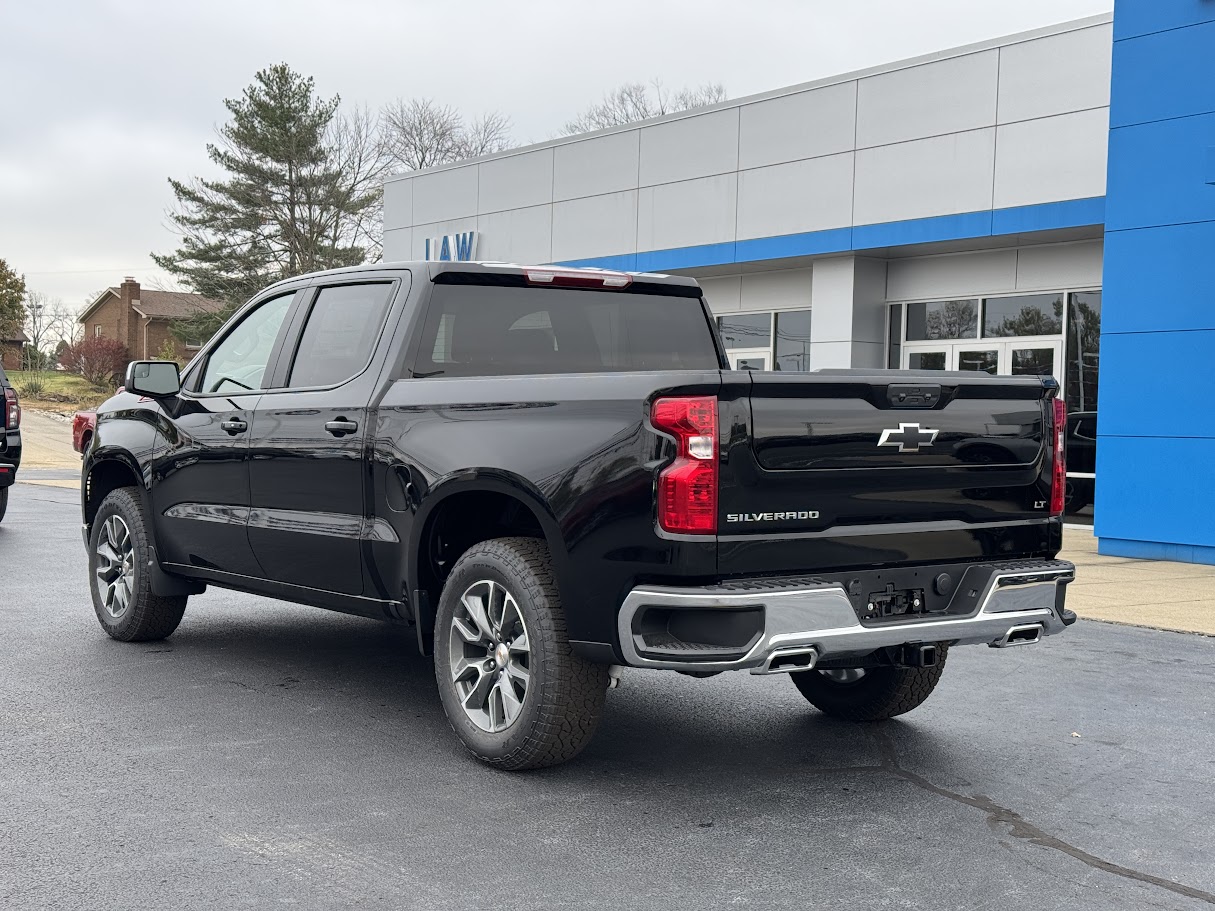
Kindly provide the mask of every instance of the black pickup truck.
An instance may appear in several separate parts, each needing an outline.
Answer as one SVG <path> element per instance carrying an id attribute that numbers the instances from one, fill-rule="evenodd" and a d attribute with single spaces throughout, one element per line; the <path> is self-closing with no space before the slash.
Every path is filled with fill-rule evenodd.
<path id="1" fill-rule="evenodd" d="M 6 513 L 10 488 L 14 482 L 21 460 L 22 442 L 20 429 L 21 417 L 21 409 L 17 394 L 5 372 L 0 364 L 0 522 Z"/>
<path id="2" fill-rule="evenodd" d="M 313 274 L 273 285 L 238 312 L 183 372 L 170 362 L 133 362 L 123 392 L 102 405 L 83 469 L 83 519 L 95 611 L 107 634 L 122 640 L 157 640 L 175 631 L 190 596 L 212 584 L 409 625 L 423 654 L 432 652 L 443 706 L 456 734 L 475 755 L 499 768 L 522 769 L 564 762 L 586 746 L 622 667 L 664 669 L 701 677 L 729 670 L 788 674 L 808 700 L 823 711 L 854 720 L 884 719 L 919 706 L 939 680 L 949 648 L 960 644 L 1021 645 L 1061 631 L 1076 618 L 1063 605 L 1073 565 L 1054 559 L 1061 546 L 1064 482 L 1062 405 L 1052 378 L 872 371 L 769 373 L 730 370 L 708 306 L 692 278 L 498 264 L 404 263 Z"/>

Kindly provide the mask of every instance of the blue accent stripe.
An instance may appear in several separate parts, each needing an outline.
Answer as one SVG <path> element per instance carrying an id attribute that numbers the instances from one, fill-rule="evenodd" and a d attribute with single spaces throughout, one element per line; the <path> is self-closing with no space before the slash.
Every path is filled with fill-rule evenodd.
<path id="1" fill-rule="evenodd" d="M 719 243 L 679 249 L 644 252 L 637 253 L 637 267 L 639 271 L 660 271 L 678 268 L 687 268 L 686 263 L 691 262 L 696 266 L 707 266 L 727 264 L 737 262 L 734 242 Z"/>
<path id="2" fill-rule="evenodd" d="M 591 267 L 629 271 L 660 271 L 838 253 L 1076 227 L 1105 225 L 1105 196 L 1083 199 L 834 229 L 722 243 L 564 261 L 560 265 Z"/>
<path id="3" fill-rule="evenodd" d="M 990 236 L 993 212 L 989 210 L 977 212 L 854 227 L 853 232 L 853 250 L 907 245 Z"/>
<path id="4" fill-rule="evenodd" d="M 993 210 L 991 235 L 999 235 L 1105 224 L 1105 196 L 1084 199 Z"/>

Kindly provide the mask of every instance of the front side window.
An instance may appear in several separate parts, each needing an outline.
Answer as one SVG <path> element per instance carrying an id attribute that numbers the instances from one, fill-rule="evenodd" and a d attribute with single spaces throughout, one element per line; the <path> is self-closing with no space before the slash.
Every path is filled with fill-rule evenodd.
<path id="1" fill-rule="evenodd" d="M 205 393 L 235 393 L 263 388 L 267 364 L 295 291 L 264 301 L 242 319 L 209 354 L 198 391 Z"/>
<path id="2" fill-rule="evenodd" d="M 289 387 L 329 386 L 342 383 L 364 370 L 369 362 L 385 318 L 392 295 L 392 285 L 388 283 L 345 285 L 323 288 L 318 293 L 309 313 L 297 350 L 288 381 Z"/>
<path id="3" fill-rule="evenodd" d="M 978 318 L 977 300 L 952 300 L 927 303 L 913 303 L 907 305 L 907 341 L 923 341 L 957 339 L 972 339 L 977 336 Z"/>

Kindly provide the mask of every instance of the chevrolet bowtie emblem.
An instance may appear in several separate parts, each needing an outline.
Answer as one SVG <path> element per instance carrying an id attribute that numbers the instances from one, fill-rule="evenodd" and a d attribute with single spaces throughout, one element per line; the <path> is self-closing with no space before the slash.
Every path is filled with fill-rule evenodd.
<path id="1" fill-rule="evenodd" d="M 897 429 L 883 429 L 878 447 L 897 446 L 900 453 L 911 453 L 918 452 L 921 447 L 931 447 L 936 440 L 939 430 L 922 428 L 919 423 L 901 423 Z"/>

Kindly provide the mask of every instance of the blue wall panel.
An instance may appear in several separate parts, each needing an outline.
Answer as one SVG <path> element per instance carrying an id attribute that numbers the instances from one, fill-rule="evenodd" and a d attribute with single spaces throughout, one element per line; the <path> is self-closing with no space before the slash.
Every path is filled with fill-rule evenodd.
<path id="1" fill-rule="evenodd" d="M 1098 430 L 1101 435 L 1121 436 L 1208 437 L 1215 441 L 1215 330 L 1202 331 L 1152 332 L 1113 335 L 1105 334 L 1102 339 L 1101 403 Z M 1215 481 L 1215 463 L 1206 476 Z M 1119 364 L 1119 370 L 1108 370 L 1110 363 Z M 1173 382 L 1174 377 L 1185 377 L 1181 382 Z"/>
<path id="2" fill-rule="evenodd" d="M 1215 221 L 1192 224 L 1110 232 L 1106 234 L 1102 328 L 1107 333 L 1168 331 L 1188 328 L 1215 329 Z"/>
<path id="3" fill-rule="evenodd" d="M 1102 435 L 1099 443 L 1096 474 L 1098 478 L 1097 531 L 1099 537 L 1215 547 L 1215 487 L 1210 478 L 1215 461 L 1215 439 L 1128 438 Z M 1107 400 L 1103 398 L 1101 408 L 1106 409 Z"/>
<path id="4" fill-rule="evenodd" d="M 1113 32 L 1115 41 L 1142 35 L 1215 21 L 1215 4 L 1209 0 L 1115 0 Z"/>
<path id="5" fill-rule="evenodd" d="M 1215 54 L 1210 52 L 1215 45 L 1215 20 L 1203 25 L 1163 32 L 1129 40 L 1115 42 L 1113 50 L 1114 84 L 1118 90 L 1111 95 L 1110 127 L 1215 112 Z M 1171 61 L 1167 67 L 1157 65 L 1161 59 Z"/>
<path id="6" fill-rule="evenodd" d="M 1215 215 L 1215 46 L 1215 0 L 1116 0 L 1107 199 L 1095 528 L 1101 553 L 1215 563 L 1215 451 L 1215 318 L 1211 277 Z"/>
<path id="7" fill-rule="evenodd" d="M 1209 173 L 1208 149 L 1215 146 L 1215 113 L 1111 129 L 1110 134 L 1106 213 L 1106 230 L 1112 231 L 1136 227 L 1174 224 L 1215 219 L 1215 186 L 1206 182 L 1215 176 Z"/>

